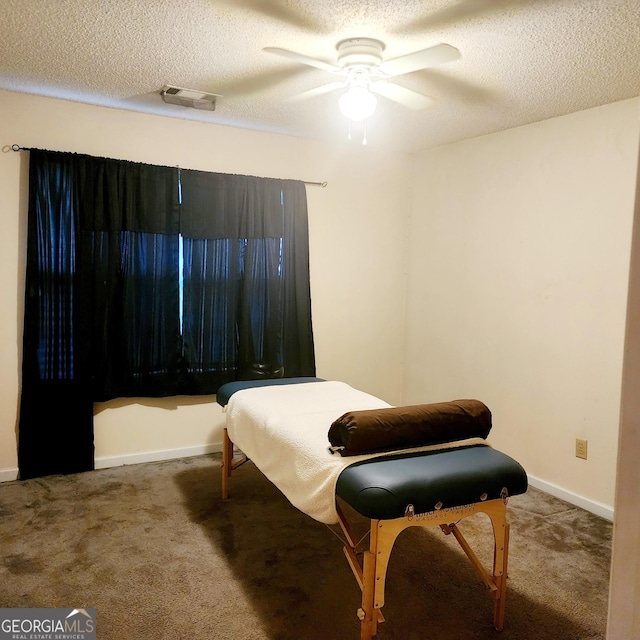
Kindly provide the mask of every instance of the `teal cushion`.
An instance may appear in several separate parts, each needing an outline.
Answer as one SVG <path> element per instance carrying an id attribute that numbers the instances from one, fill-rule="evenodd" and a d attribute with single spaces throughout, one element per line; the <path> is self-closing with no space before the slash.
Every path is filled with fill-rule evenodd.
<path id="1" fill-rule="evenodd" d="M 337 482 L 336 494 L 361 514 L 372 519 L 393 519 L 404 516 L 408 505 L 412 505 L 416 514 L 429 512 L 437 509 L 455 507 L 500 498 L 504 489 L 509 497 L 526 492 L 528 485 L 527 475 L 520 464 L 508 456 L 488 446 L 479 445 L 431 452 L 416 452 L 391 455 L 354 463 L 341 472 Z"/>
<path id="2" fill-rule="evenodd" d="M 224 407 L 235 392 L 243 389 L 267 386 L 289 384 L 295 384 L 313 382 L 320 382 L 324 379 L 313 377 L 297 377 L 295 378 L 280 378 L 253 380 L 235 381 L 223 384 L 219 388 L 216 394 L 216 399 L 217 403 Z"/>

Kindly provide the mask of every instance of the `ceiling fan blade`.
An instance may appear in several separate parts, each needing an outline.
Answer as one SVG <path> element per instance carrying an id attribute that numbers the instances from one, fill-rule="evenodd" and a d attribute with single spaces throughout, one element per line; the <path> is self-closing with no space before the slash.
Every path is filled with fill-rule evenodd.
<path id="1" fill-rule="evenodd" d="M 287 102 L 296 102 L 311 98 L 331 92 L 347 86 L 347 80 L 343 81 L 335 81 L 295 95 L 288 98 Z"/>
<path id="2" fill-rule="evenodd" d="M 463 103 L 467 104 L 474 103 L 479 104 L 500 99 L 500 92 L 494 87 L 477 85 L 468 81 L 454 77 L 437 69 L 430 69 L 417 73 L 415 77 L 424 78 L 430 89 L 439 95 L 446 95 Z"/>
<path id="3" fill-rule="evenodd" d="M 405 34 L 411 32 L 423 32 L 429 29 L 436 29 L 463 22 L 467 20 L 487 15 L 492 16 L 507 10 L 512 10 L 521 5 L 531 4 L 531 0 L 458 0 L 445 7 L 411 22 L 400 26 L 396 32 Z"/>
<path id="4" fill-rule="evenodd" d="M 390 82 L 381 81 L 370 84 L 370 91 L 411 109 L 418 110 L 429 107 L 434 102 L 431 98 L 425 95 Z"/>
<path id="5" fill-rule="evenodd" d="M 288 2 L 286 8 L 268 0 L 217 0 L 224 4 L 235 7 L 242 7 L 247 9 L 254 13 L 258 13 L 296 27 L 318 31 L 320 26 L 312 23 L 309 19 L 302 16 Z"/>
<path id="6" fill-rule="evenodd" d="M 304 69 L 287 68 L 267 74 L 250 76 L 229 83 L 216 85 L 216 91 L 227 98 L 241 98 L 250 96 L 268 90 L 277 85 L 293 78 L 300 76 L 301 73 L 306 73 Z"/>
<path id="7" fill-rule="evenodd" d="M 426 49 L 409 54 L 384 62 L 380 66 L 380 70 L 385 74 L 390 77 L 409 73 L 459 59 L 460 55 L 459 50 L 450 45 L 442 43 Z"/>
<path id="8" fill-rule="evenodd" d="M 342 69 L 336 66 L 318 59 L 288 50 L 275 47 L 265 47 L 263 51 L 281 56 L 293 61 L 320 69 L 332 73 L 342 73 Z"/>

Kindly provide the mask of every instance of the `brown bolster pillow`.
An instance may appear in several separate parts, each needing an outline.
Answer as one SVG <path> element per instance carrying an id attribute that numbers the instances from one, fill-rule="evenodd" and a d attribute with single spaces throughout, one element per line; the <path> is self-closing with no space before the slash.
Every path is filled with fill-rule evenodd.
<path id="1" fill-rule="evenodd" d="M 332 423 L 328 435 L 332 451 L 338 451 L 343 456 L 348 456 L 410 448 L 461 440 L 474 437 L 486 438 L 492 427 L 490 410 L 479 400 L 454 400 L 456 401 L 347 412 Z"/>

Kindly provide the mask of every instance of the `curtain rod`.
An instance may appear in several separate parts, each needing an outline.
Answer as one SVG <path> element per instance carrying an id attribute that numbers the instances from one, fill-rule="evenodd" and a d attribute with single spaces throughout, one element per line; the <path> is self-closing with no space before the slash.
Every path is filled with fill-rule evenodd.
<path id="1" fill-rule="evenodd" d="M 5 145 L 2 149 L 3 152 L 7 152 L 10 150 L 15 152 L 22 151 L 30 151 L 32 148 L 22 147 L 16 143 L 11 145 Z M 321 182 L 303 181 L 305 185 L 318 186 L 323 188 L 327 186 L 327 181 Z"/>

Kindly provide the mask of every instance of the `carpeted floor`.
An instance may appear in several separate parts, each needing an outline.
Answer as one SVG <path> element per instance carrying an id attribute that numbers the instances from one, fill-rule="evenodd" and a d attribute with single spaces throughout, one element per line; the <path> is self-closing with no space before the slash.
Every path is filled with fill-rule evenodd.
<path id="1" fill-rule="evenodd" d="M 0 607 L 91 607 L 97 609 L 97 637 L 101 640 L 169 639 L 176 640 L 358 640 L 360 592 L 343 555 L 336 532 L 298 512 L 250 463 L 233 472 L 230 501 L 220 502 L 220 456 L 213 455 L 117 468 L 69 476 L 58 476 L 0 485 Z M 492 599 L 455 541 L 438 530 L 411 528 L 399 536 L 391 558 L 387 581 L 386 622 L 379 626 L 378 640 L 592 640 L 605 638 L 612 523 L 530 488 L 528 494 L 510 499 L 511 542 L 505 630 L 501 634 L 492 628 Z M 490 564 L 493 542 L 487 517 L 477 515 L 461 523 L 462 531 L 483 560 Z"/>

